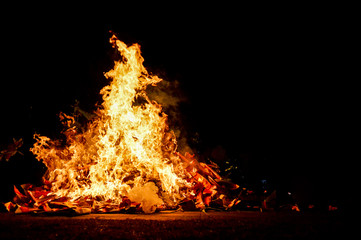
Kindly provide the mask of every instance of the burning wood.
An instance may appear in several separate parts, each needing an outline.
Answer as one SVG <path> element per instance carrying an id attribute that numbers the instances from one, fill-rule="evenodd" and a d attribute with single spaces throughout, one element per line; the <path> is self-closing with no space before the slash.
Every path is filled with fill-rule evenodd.
<path id="1" fill-rule="evenodd" d="M 157 210 L 187 208 L 186 201 L 198 209 L 203 209 L 213 205 L 228 209 L 240 200 L 230 197 L 229 192 L 239 187 L 237 185 L 223 181 L 219 174 L 209 165 L 197 161 L 195 157 L 189 153 L 181 154 L 177 151 L 177 143 L 175 135 L 169 128 L 167 115 L 162 110 L 162 106 L 147 96 L 147 86 L 154 86 L 163 80 L 156 76 L 150 75 L 144 67 L 139 45 L 128 46 L 113 35 L 110 40 L 121 56 L 121 61 L 116 61 L 114 68 L 104 75 L 112 81 L 100 91 L 104 101 L 88 121 L 86 127 L 79 127 L 74 117 L 63 113 L 59 114 L 60 119 L 64 126 L 65 141 L 54 140 L 38 134 L 34 135 L 36 142 L 30 151 L 47 166 L 48 170 L 44 177 L 44 184 L 41 188 L 30 185 L 22 185 L 22 192 L 15 187 L 14 203 L 6 203 L 7 210 L 19 213 L 31 212 L 42 213 L 64 213 L 83 214 L 93 212 L 140 212 L 151 213 Z"/>
<path id="2" fill-rule="evenodd" d="M 126 213 L 145 212 L 147 213 L 169 209 L 186 210 L 202 210 L 208 207 L 216 207 L 220 209 L 229 209 L 234 205 L 241 201 L 237 198 L 231 198 L 225 194 L 229 191 L 237 189 L 238 185 L 228 182 L 223 181 L 221 177 L 208 165 L 204 163 L 199 163 L 192 154 L 187 153 L 184 155 L 177 153 L 187 165 L 187 176 L 186 180 L 189 182 L 191 187 L 187 189 L 187 194 L 185 198 L 181 200 L 176 207 L 170 208 L 161 203 L 156 207 L 152 204 L 147 204 L 147 201 L 142 201 L 144 197 L 138 197 L 138 201 L 133 201 L 124 195 L 119 203 L 115 203 L 109 199 L 95 198 L 84 196 L 73 199 L 66 197 L 59 197 L 51 191 L 51 183 L 44 179 L 44 185 L 40 187 L 36 187 L 30 184 L 25 184 L 21 185 L 21 191 L 14 185 L 15 196 L 13 202 L 9 202 L 4 204 L 7 210 L 18 214 L 23 213 L 51 214 L 60 215 L 76 215 L 92 213 L 101 213 L 122 212 Z M 141 189 L 143 194 L 148 195 L 143 191 L 147 191 L 147 187 Z M 156 187 L 154 183 L 148 182 L 149 186 Z M 152 201 L 148 201 L 148 203 L 152 203 Z"/>

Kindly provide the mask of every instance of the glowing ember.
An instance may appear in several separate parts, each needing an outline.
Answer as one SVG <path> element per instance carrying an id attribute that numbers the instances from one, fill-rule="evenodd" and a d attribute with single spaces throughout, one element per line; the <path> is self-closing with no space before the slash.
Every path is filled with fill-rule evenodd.
<path id="1" fill-rule="evenodd" d="M 121 55 L 121 60 L 115 62 L 114 68 L 104 75 L 111 80 L 109 85 L 104 87 L 100 92 L 103 98 L 103 102 L 87 125 L 85 129 L 81 129 L 76 126 L 74 117 L 61 113 L 60 118 L 65 127 L 64 131 L 65 141 L 55 140 L 35 134 L 36 142 L 31 150 L 38 160 L 42 160 L 48 169 L 44 179 L 44 186 L 39 188 L 29 185 L 22 185 L 25 195 L 15 188 L 16 195 L 14 201 L 17 205 L 10 202 L 5 204 L 8 210 L 22 213 L 31 211 L 36 212 L 42 211 L 53 212 L 69 209 L 79 213 L 119 211 L 132 207 L 141 208 L 143 212 L 150 213 L 158 209 L 170 208 L 191 202 L 195 208 L 203 209 L 214 201 L 220 206 L 228 208 L 239 202 L 237 198 L 232 199 L 225 196 L 228 191 L 238 188 L 236 184 L 225 183 L 218 174 L 207 164 L 199 162 L 187 152 L 184 156 L 177 152 L 177 145 L 175 134 L 169 128 L 167 122 L 167 116 L 157 102 L 150 100 L 146 93 L 147 86 L 154 86 L 162 80 L 158 77 L 150 75 L 144 67 L 139 45 L 128 46 L 113 35 L 109 40 Z"/>

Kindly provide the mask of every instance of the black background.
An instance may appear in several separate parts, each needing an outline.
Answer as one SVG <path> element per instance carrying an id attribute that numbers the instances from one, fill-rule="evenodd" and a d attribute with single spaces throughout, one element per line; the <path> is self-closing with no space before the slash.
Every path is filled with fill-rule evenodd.
<path id="1" fill-rule="evenodd" d="M 24 139 L 25 160 L 20 156 L 8 163 L 1 161 L 2 180 L 6 185 L 38 180 L 45 168 L 26 150 L 33 144 L 32 135 L 36 132 L 56 139 L 61 129 L 57 115 L 60 111 L 70 112 L 76 98 L 84 110 L 92 111 L 100 101 L 99 90 L 109 82 L 103 77 L 103 73 L 111 69 L 115 53 L 109 43 L 110 29 L 126 44 L 139 43 L 149 71 L 169 81 L 178 81 L 181 94 L 187 100 L 181 102 L 179 110 L 183 127 L 194 151 L 202 158 L 210 157 L 216 149 L 223 151 L 223 160 L 238 161 L 243 168 L 240 174 L 248 179 L 270 179 L 291 189 L 300 184 L 312 192 L 332 198 L 345 187 L 349 193 L 354 190 L 348 186 L 353 182 L 357 158 L 353 155 L 356 144 L 352 139 L 356 134 L 356 91 L 352 70 L 355 66 L 353 59 L 353 33 L 340 11 L 330 10 L 325 6 L 316 9 L 292 7 L 285 9 L 276 7 L 236 8 L 229 6 L 206 8 L 192 6 L 176 11 L 173 7 L 141 12 L 134 10 L 113 9 L 106 18 L 101 17 L 108 14 L 100 10 L 79 18 L 77 10 L 69 15 L 65 10 L 58 13 L 21 12 L 2 22 L 1 110 L 2 130 L 1 144 L 11 143 L 13 137 Z"/>

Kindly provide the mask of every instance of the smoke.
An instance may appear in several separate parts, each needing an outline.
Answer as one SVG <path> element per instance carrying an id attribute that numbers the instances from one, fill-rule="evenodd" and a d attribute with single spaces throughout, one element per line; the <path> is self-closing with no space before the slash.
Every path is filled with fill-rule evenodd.
<path id="1" fill-rule="evenodd" d="M 152 182 L 148 182 L 142 186 L 138 186 L 134 187 L 129 191 L 128 196 L 131 201 L 141 203 L 142 209 L 145 213 L 151 213 L 155 212 L 156 208 L 161 205 L 164 204 L 163 200 L 159 198 L 158 194 L 157 196 L 158 191 L 158 187 Z"/>
<path id="2" fill-rule="evenodd" d="M 185 95 L 182 90 L 178 81 L 167 81 L 163 80 L 155 86 L 148 86 L 147 90 L 147 94 L 150 99 L 155 101 L 162 105 L 164 111 L 168 116 L 169 126 L 174 132 L 176 136 L 178 145 L 178 151 L 180 150 L 186 152 L 192 152 L 192 151 L 188 144 L 187 137 L 187 131 L 184 126 L 182 122 L 182 113 L 180 109 L 180 104 L 188 101 Z"/>
<path id="3" fill-rule="evenodd" d="M 176 115 L 180 112 L 176 110 L 178 109 L 180 103 L 186 101 L 186 99 L 179 86 L 179 82 L 177 81 L 171 81 L 173 82 L 163 80 L 163 81 L 159 82 L 156 86 L 150 86 L 147 88 L 147 92 L 148 96 L 151 100 L 154 100 L 161 104 L 164 109 L 167 110 L 168 114 L 172 117 L 178 117 L 178 115 Z"/>

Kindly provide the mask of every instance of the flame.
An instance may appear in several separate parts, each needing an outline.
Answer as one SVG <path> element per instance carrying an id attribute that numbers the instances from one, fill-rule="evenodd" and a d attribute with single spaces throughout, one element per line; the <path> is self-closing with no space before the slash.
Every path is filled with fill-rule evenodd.
<path id="1" fill-rule="evenodd" d="M 56 195 L 69 197 L 74 199 L 79 197 L 86 196 L 108 200 L 118 203 L 122 202 L 122 197 L 139 198 L 139 194 L 134 192 L 138 190 L 155 194 L 161 198 L 154 201 L 158 205 L 162 204 L 173 205 L 182 198 L 182 188 L 187 184 L 185 180 L 185 168 L 179 156 L 176 152 L 177 146 L 175 135 L 169 128 L 167 122 L 167 115 L 163 112 L 160 104 L 149 99 L 146 93 L 147 86 L 154 85 L 163 80 L 158 77 L 149 74 L 143 65 L 143 58 L 138 44 L 128 46 L 113 35 L 110 39 L 110 43 L 116 48 L 121 57 L 120 61 L 115 61 L 114 68 L 105 74 L 106 78 L 110 79 L 110 84 L 99 91 L 104 101 L 95 112 L 96 116 L 87 125 L 86 130 L 81 131 L 75 125 L 74 117 L 61 113 L 60 118 L 66 127 L 63 132 L 66 141 L 54 140 L 38 134 L 34 135 L 36 142 L 31 150 L 38 160 L 42 160 L 48 169 L 45 179 L 52 183 L 51 189 Z M 147 207 L 154 210 L 153 206 Z M 143 201 L 149 201 L 145 197 Z"/>

